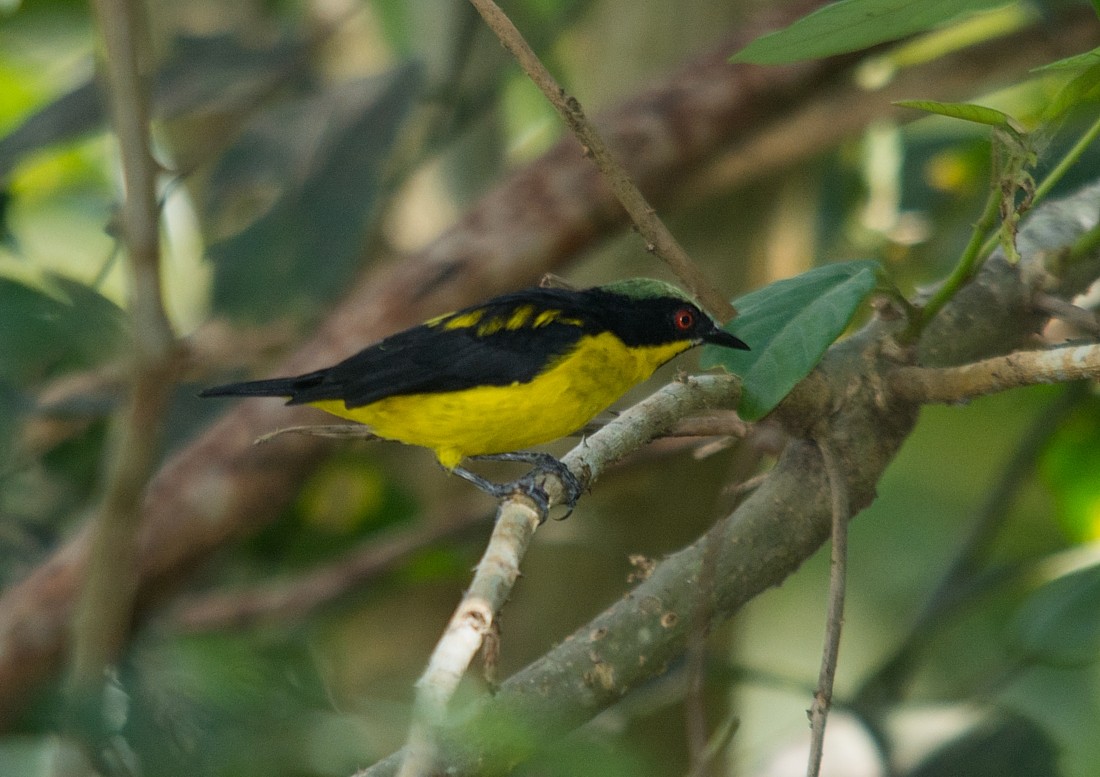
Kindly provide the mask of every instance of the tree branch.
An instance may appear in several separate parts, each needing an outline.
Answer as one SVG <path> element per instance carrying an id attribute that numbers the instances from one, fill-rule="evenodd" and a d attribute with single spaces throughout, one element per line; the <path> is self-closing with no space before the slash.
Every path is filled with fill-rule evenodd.
<path id="1" fill-rule="evenodd" d="M 1100 345 L 1084 345 L 1033 351 L 1020 351 L 957 367 L 938 368 L 904 367 L 892 371 L 887 378 L 892 392 L 903 400 L 924 403 L 952 403 L 1023 386 L 1066 382 L 1100 376 Z"/>
<path id="2" fill-rule="evenodd" d="M 647 248 L 661 258 L 686 285 L 693 296 L 723 323 L 733 318 L 737 312 L 723 294 L 716 289 L 699 266 L 695 264 L 646 199 L 622 164 L 618 161 L 599 133 L 586 117 L 579 101 L 560 86 L 527 43 L 518 29 L 493 0 L 471 0 L 484 20 L 555 109 L 603 174 L 608 184 L 647 244 Z"/>
<path id="3" fill-rule="evenodd" d="M 175 341 L 160 297 L 159 244 L 159 214 L 156 195 L 157 166 L 151 154 L 149 136 L 149 98 L 139 50 L 140 29 L 137 10 L 124 0 L 96 0 L 92 5 L 105 49 L 103 63 L 111 121 L 120 147 L 125 193 L 121 216 L 129 258 L 130 292 L 129 303 L 134 343 L 130 401 L 117 428 L 102 500 L 91 530 L 90 553 L 72 634 L 72 652 L 68 689 L 72 725 L 98 730 L 101 723 L 100 697 L 106 670 L 115 662 L 127 642 L 138 585 L 138 529 L 142 516 L 142 499 L 156 456 L 162 422 L 172 387 L 175 362 Z"/>

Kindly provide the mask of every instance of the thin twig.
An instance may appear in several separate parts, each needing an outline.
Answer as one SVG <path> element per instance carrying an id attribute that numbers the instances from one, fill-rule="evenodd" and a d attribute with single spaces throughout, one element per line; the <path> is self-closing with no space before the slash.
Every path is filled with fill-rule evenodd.
<path id="1" fill-rule="evenodd" d="M 948 403 L 960 401 L 1013 388 L 1044 383 L 1056 383 L 1100 376 L 1100 345 L 1083 345 L 1035 351 L 1021 351 L 956 367 L 938 368 L 904 367 L 892 371 L 887 377 L 891 389 L 900 399 L 925 403 Z"/>
<path id="2" fill-rule="evenodd" d="M 723 295 L 717 291 L 667 228 L 585 115 L 578 100 L 565 92 L 542 63 L 512 22 L 492 0 L 470 0 L 483 18 L 532 81 L 543 93 L 599 168 L 645 241 L 649 250 L 661 258 L 686 285 L 694 297 L 723 323 L 733 318 L 737 312 Z"/>
<path id="3" fill-rule="evenodd" d="M 992 187 L 990 191 L 982 213 L 972 232 L 968 243 L 950 275 L 920 310 L 920 315 L 914 318 L 909 327 L 898 339 L 903 342 L 911 342 L 919 336 L 924 327 L 957 292 L 974 277 L 987 255 L 985 248 L 987 237 L 996 225 L 1000 210 L 1001 194 L 997 187 Z"/>
<path id="4" fill-rule="evenodd" d="M 850 515 L 850 506 L 846 479 L 829 445 L 819 438 L 818 443 L 831 494 L 832 522 L 830 582 L 825 641 L 822 656 L 818 685 L 810 711 L 811 729 L 810 753 L 807 768 L 807 777 L 815 777 L 819 774 L 823 752 L 826 721 L 832 701 L 833 684 L 837 663 L 843 619 L 846 579 L 847 555 L 847 528 Z"/>
<path id="5" fill-rule="evenodd" d="M 1032 303 L 1036 310 L 1063 321 L 1081 332 L 1096 336 L 1100 335 L 1100 320 L 1095 311 L 1085 309 L 1061 298 L 1044 292 L 1038 292 L 1033 296 Z"/>
<path id="6" fill-rule="evenodd" d="M 708 777 L 715 754 L 708 746 L 705 686 L 708 653 L 707 644 L 714 612 L 713 600 L 716 584 L 715 575 L 720 548 L 725 538 L 723 532 L 718 534 L 708 534 L 698 580 L 698 597 L 692 615 L 692 632 L 688 641 L 686 658 L 687 684 L 684 701 L 685 709 L 685 725 L 690 767 L 688 773 L 689 777 Z"/>

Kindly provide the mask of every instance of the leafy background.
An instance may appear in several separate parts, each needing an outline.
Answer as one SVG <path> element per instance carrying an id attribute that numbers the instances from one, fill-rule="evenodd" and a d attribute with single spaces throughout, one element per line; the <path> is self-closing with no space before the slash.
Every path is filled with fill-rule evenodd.
<path id="1" fill-rule="evenodd" d="M 498 179 L 546 149 L 561 133 L 557 120 L 462 4 L 444 8 L 436 0 L 228 4 L 192 0 L 151 5 L 157 152 L 164 166 L 165 295 L 178 332 L 221 345 L 180 388 L 169 416 L 165 454 L 191 439 L 221 408 L 193 399 L 199 385 L 263 368 L 313 327 L 380 248 L 424 245 Z M 960 407 L 930 408 L 879 488 L 880 498 L 852 525 L 851 576 L 837 697 L 855 721 L 876 719 L 886 731 L 834 724 L 833 741 L 852 745 L 873 761 L 872 733 L 898 742 L 894 763 L 900 774 L 1092 775 L 1100 769 L 1097 655 L 1100 591 L 1094 545 L 1100 533 L 1100 405 L 1090 386 L 1020 390 Z M 443 477 L 423 452 L 373 445 L 343 449 L 314 472 L 284 516 L 194 573 L 179 602 L 322 568 L 351 550 L 382 542 L 434 510 L 486 516 L 405 554 L 370 584 L 309 614 L 210 626 L 166 615 L 142 628 L 119 676 L 131 708 L 125 735 L 150 775 L 338 775 L 370 762 L 401 744 L 414 680 L 462 588 L 487 532 L 487 506 Z M 0 5 L 0 435 L 13 443 L 0 449 L 0 585 L 13 585 L 81 524 L 97 495 L 110 414 L 119 404 L 117 364 L 126 347 L 124 272 L 112 225 L 118 197 L 116 159 L 91 76 L 93 40 L 87 9 L 77 2 Z M 732 191 L 717 185 L 686 193 L 668 208 L 673 230 L 732 297 L 811 268 L 848 260 L 857 300 L 870 288 L 869 258 L 904 292 L 945 276 L 965 245 L 991 180 L 989 126 L 943 117 L 898 116 L 804 163 Z M 767 452 L 731 449 L 696 462 L 682 445 L 649 450 L 602 482 L 569 521 L 544 526 L 504 615 L 502 676 L 524 665 L 623 593 L 635 553 L 656 559 L 690 541 L 733 503 L 723 484 L 767 464 Z M 714 723 L 738 720 L 728 757 L 734 773 L 781 774 L 786 752 L 802 739 L 820 651 L 828 557 L 820 553 L 784 586 L 757 599 L 709 641 L 706 698 Z M 506 9 L 590 114 L 615 104 L 738 25 L 755 7 L 745 3 L 523 0 Z M 682 665 L 525 771 L 533 773 L 662 775 L 687 771 Z M 1071 79 L 1092 70 L 1089 62 L 1019 76 L 1011 85 L 974 80 L 974 100 L 1035 127 Z M 48 690 L 0 740 L 0 775 L 45 772 L 59 702 Z M 665 275 L 630 234 L 584 251 L 567 273 L 579 285 L 632 275 Z M 996 519 L 961 599 L 922 623 L 916 617 L 977 520 L 991 509 Z M 1036 24 L 1068 5 L 981 3 L 984 13 L 949 28 L 966 45 Z M 1039 169 L 1058 159 L 1095 117 L 1095 94 L 1082 87 L 1041 149 Z M 936 36 L 867 60 L 871 71 L 941 54 L 951 46 Z M 1095 176 L 1100 155 L 1090 150 L 1062 183 L 1062 192 Z M 772 42 L 773 50 L 825 55 L 796 38 Z M 784 393 L 764 378 L 757 411 Z M 434 110 L 424 133 L 412 117 Z M 909 18 L 909 34 L 933 23 Z"/>

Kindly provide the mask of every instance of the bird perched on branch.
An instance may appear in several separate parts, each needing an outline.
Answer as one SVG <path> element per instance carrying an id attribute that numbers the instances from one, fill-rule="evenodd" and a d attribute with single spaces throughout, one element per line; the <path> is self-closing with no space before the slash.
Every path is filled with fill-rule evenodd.
<path id="1" fill-rule="evenodd" d="M 670 284 L 650 279 L 630 279 L 588 289 L 535 288 L 506 294 L 396 333 L 335 365 L 299 376 L 228 384 L 203 390 L 201 396 L 284 396 L 290 405 L 307 404 L 366 426 L 375 436 L 432 449 L 441 465 L 498 499 L 520 490 L 535 499 L 545 515 L 548 500 L 536 477 L 549 469 L 562 480 L 570 509 L 579 497 L 581 486 L 567 467 L 548 454 L 521 450 L 573 433 L 676 355 L 703 342 L 730 348 L 749 349 L 740 339 L 721 330 L 688 296 Z M 537 465 L 531 473 L 512 483 L 496 484 L 459 466 L 465 458 L 521 461 Z"/>

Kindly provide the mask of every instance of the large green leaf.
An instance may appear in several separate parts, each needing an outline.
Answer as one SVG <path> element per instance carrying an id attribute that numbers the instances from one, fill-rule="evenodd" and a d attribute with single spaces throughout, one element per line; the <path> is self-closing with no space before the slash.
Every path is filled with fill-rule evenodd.
<path id="1" fill-rule="evenodd" d="M 1009 4 L 1003 0 L 840 0 L 823 7 L 783 29 L 758 38 L 733 56 L 732 61 L 762 64 L 781 64 L 824 57 L 858 50 L 933 29 L 967 14 Z"/>
<path id="2" fill-rule="evenodd" d="M 1010 625 L 1011 644 L 1026 660 L 1056 667 L 1078 666 L 1094 662 L 1100 657 L 1100 565 L 1094 565 L 1059 577 L 1039 587 L 1025 600 Z"/>
<path id="3" fill-rule="evenodd" d="M 792 388 L 812 370 L 829 346 L 847 327 L 861 304 L 876 287 L 880 265 L 873 260 L 860 260 L 820 267 L 793 278 L 776 282 L 734 301 L 740 313 L 729 328 L 750 346 L 752 351 L 738 351 L 712 346 L 705 347 L 701 359 L 703 367 L 720 366 L 742 377 L 742 397 L 738 412 L 747 420 L 757 420 L 772 410 Z"/>

